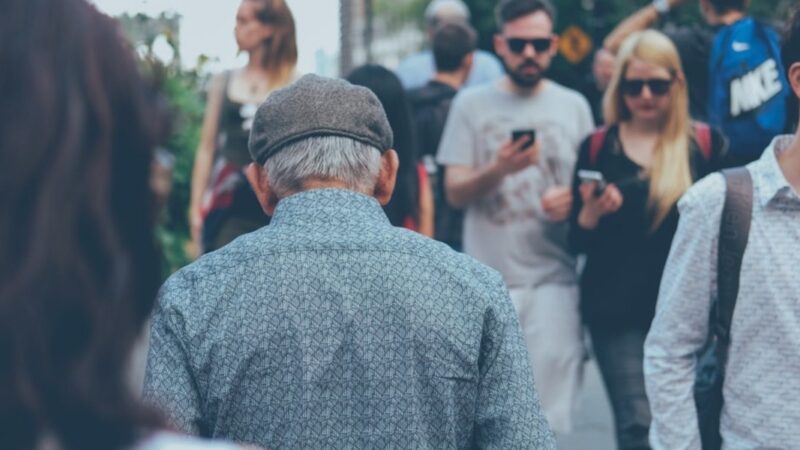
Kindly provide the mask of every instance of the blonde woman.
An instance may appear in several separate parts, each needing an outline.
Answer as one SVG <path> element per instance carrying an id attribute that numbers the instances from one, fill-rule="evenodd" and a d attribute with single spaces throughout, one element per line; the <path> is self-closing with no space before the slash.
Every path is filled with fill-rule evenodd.
<path id="1" fill-rule="evenodd" d="M 251 123 L 258 105 L 273 91 L 288 84 L 294 79 L 297 54 L 295 24 L 292 14 L 284 0 L 243 0 L 237 10 L 235 36 L 239 50 L 248 54 L 249 60 L 245 68 L 220 74 L 212 81 L 201 137 L 194 164 L 189 215 L 193 241 L 197 250 L 202 253 L 220 248 L 240 235 L 253 231 L 268 223 L 268 219 L 261 209 L 242 172 L 242 168 L 251 162 L 247 145 Z"/>
<path id="2" fill-rule="evenodd" d="M 649 407 L 645 392 L 642 369 L 644 341 L 654 314 L 660 281 L 678 219 L 676 202 L 694 181 L 720 168 L 720 160 L 726 146 L 724 137 L 702 124 L 690 122 L 686 81 L 676 48 L 665 35 L 653 30 L 634 34 L 626 40 L 619 53 L 612 78 L 604 99 L 604 115 L 608 124 L 585 140 L 580 151 L 573 188 L 575 200 L 571 216 L 570 242 L 575 250 L 586 255 L 587 259 L 581 282 L 581 307 L 584 320 L 590 331 L 596 356 L 614 411 L 619 449 L 648 448 Z"/>

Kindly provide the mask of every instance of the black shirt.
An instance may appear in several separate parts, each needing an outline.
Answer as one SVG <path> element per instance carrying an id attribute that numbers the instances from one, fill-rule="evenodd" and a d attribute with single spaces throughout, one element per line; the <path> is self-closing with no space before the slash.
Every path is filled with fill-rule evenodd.
<path id="1" fill-rule="evenodd" d="M 618 186 L 624 198 L 622 207 L 616 212 L 602 218 L 595 230 L 585 230 L 578 225 L 577 218 L 583 205 L 578 189 L 580 181 L 575 177 L 573 184 L 574 199 L 569 237 L 570 244 L 576 252 L 586 254 L 586 265 L 581 278 L 581 309 L 584 321 L 594 331 L 648 330 L 654 314 L 661 278 L 678 220 L 678 212 L 675 206 L 656 230 L 651 232 L 652 217 L 648 209 L 649 181 L 641 174 L 644 170 L 625 155 L 619 137 L 617 125 L 608 129 L 605 141 L 594 164 L 589 161 L 589 137 L 581 146 L 575 172 L 584 169 L 601 171 L 608 182 Z M 690 146 L 690 162 L 693 180 L 697 180 L 718 169 L 727 144 L 721 134 L 712 130 L 712 152 L 708 160 L 693 141 Z"/>
<path id="2" fill-rule="evenodd" d="M 695 24 L 696 25 L 680 27 L 665 30 L 665 34 L 670 38 L 677 48 L 687 81 L 690 104 L 690 114 L 695 120 L 706 121 L 708 116 L 709 59 L 714 38 L 721 27 Z"/>
<path id="3" fill-rule="evenodd" d="M 430 155 L 435 157 L 452 100 L 458 91 L 450 85 L 432 79 L 425 86 L 411 90 L 408 93 L 416 125 L 417 137 L 421 155 Z"/>
<path id="4" fill-rule="evenodd" d="M 425 86 L 409 91 L 409 96 L 417 132 L 417 139 L 421 157 L 428 156 L 430 160 L 434 160 L 436 155 L 451 104 L 457 92 L 452 86 L 432 79 Z M 434 239 L 447 243 L 455 248 L 460 249 L 463 231 L 464 212 L 460 209 L 453 208 L 447 203 L 444 185 L 444 166 L 439 165 L 428 174 L 432 184 L 435 204 L 434 213 Z"/>

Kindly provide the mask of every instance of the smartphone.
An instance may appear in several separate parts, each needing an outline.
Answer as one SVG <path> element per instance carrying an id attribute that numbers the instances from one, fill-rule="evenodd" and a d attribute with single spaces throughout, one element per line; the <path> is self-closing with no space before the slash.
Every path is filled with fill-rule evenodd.
<path id="1" fill-rule="evenodd" d="M 522 148 L 521 147 L 520 151 L 524 151 L 528 149 L 532 145 L 535 143 L 536 135 L 536 131 L 533 129 L 520 129 L 512 131 L 512 141 L 516 142 L 518 140 L 524 136 L 528 136 L 529 139 L 527 144 Z"/>
<path id="2" fill-rule="evenodd" d="M 592 170 L 578 170 L 578 177 L 582 183 L 596 183 L 595 193 L 594 191 L 595 196 L 601 196 L 607 185 L 607 184 L 602 173 L 598 171 Z"/>

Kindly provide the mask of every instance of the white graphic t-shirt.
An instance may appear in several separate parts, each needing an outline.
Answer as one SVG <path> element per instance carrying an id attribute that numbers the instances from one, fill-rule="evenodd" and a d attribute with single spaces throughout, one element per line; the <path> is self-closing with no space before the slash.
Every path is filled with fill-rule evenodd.
<path id="1" fill-rule="evenodd" d="M 546 283 L 576 284 L 575 258 L 568 251 L 566 242 L 567 222 L 552 223 L 542 211 L 540 198 L 548 187 L 570 185 L 578 148 L 583 139 L 594 130 L 594 125 L 589 104 L 582 95 L 547 79 L 541 90 L 533 96 L 520 96 L 504 89 L 499 82 L 465 89 L 454 100 L 440 144 L 437 159 L 439 163 L 448 166 L 458 165 L 479 168 L 494 161 L 502 144 L 511 138 L 512 130 L 535 129 L 541 152 L 538 164 L 506 177 L 499 187 L 468 206 L 464 226 L 464 251 L 501 272 L 508 286 L 534 286 Z"/>

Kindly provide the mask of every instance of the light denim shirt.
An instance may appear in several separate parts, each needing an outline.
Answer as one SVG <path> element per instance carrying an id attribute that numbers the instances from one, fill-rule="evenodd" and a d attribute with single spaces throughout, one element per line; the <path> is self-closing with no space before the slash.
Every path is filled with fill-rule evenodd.
<path id="1" fill-rule="evenodd" d="M 422 87 L 432 79 L 436 73 L 434 58 L 431 50 L 425 50 L 409 56 L 400 63 L 395 71 L 406 90 Z M 502 77 L 505 73 L 502 65 L 496 56 L 484 50 L 476 50 L 474 54 L 474 62 L 464 86 L 469 87 L 496 81 Z"/>
<path id="2" fill-rule="evenodd" d="M 776 156 L 791 143 L 791 135 L 775 138 L 759 160 L 748 165 L 754 184 L 753 212 L 748 244 L 743 256 L 739 291 L 731 325 L 729 353 L 723 388 L 723 406 L 720 424 L 724 450 L 777 449 L 797 448 L 800 441 L 800 375 L 800 277 L 797 273 L 800 263 L 800 198 L 783 175 Z M 720 222 L 727 187 L 721 174 L 712 174 L 689 190 L 679 204 L 680 220 L 662 281 L 656 315 L 645 345 L 645 370 L 647 391 L 653 418 L 650 433 L 651 444 L 655 450 L 700 449 L 700 437 L 693 394 L 696 361 L 694 356 L 706 343 L 709 330 L 709 310 L 717 294 L 717 250 Z"/>
<path id="3" fill-rule="evenodd" d="M 499 274 L 443 245 L 410 231 L 392 227 L 379 204 L 373 198 L 343 190 L 326 189 L 300 193 L 280 201 L 270 225 L 242 237 L 173 275 L 163 287 L 153 321 L 144 397 L 163 408 L 176 426 L 189 433 L 261 445 L 267 448 L 391 448 L 436 449 L 452 448 L 551 449 L 556 445 L 540 408 L 516 315 Z"/>

